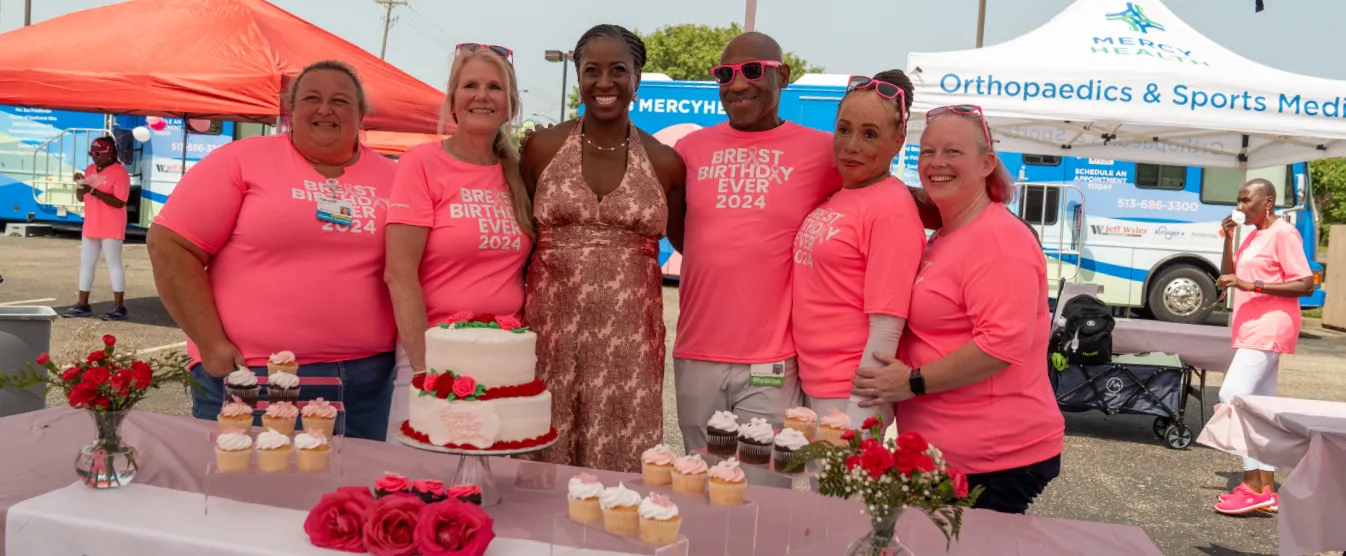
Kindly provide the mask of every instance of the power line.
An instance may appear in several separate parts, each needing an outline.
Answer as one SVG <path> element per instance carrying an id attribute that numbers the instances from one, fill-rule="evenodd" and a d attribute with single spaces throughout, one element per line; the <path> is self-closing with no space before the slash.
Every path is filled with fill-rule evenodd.
<path id="1" fill-rule="evenodd" d="M 374 0 L 376 4 L 380 4 L 385 6 L 384 26 L 380 54 L 380 58 L 385 59 L 387 40 L 389 31 L 395 20 L 392 16 L 392 11 L 395 6 L 408 6 L 407 0 Z"/>

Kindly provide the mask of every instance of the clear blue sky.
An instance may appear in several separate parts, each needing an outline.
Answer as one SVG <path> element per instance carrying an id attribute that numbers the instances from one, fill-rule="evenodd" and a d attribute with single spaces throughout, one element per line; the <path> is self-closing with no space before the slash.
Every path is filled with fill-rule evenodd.
<path id="1" fill-rule="evenodd" d="M 387 60 L 423 81 L 442 88 L 448 73 L 449 50 L 456 43 L 470 41 L 505 45 L 515 50 L 521 87 L 526 89 L 524 116 L 537 112 L 553 118 L 559 115 L 561 68 L 542 59 L 545 49 L 571 49 L 580 35 L 593 24 L 614 23 L 642 31 L 677 23 L 727 24 L 744 19 L 744 3 L 740 0 L 688 0 L 653 2 L 644 0 L 410 0 L 410 5 L 394 9 L 397 20 L 388 40 Z M 975 45 L 977 0 L 854 0 L 821 3 L 815 0 L 759 0 L 757 28 L 776 37 L 784 46 L 833 73 L 873 73 L 883 69 L 904 67 L 907 53 L 966 49 Z M 1339 62 L 1341 23 L 1346 20 L 1346 0 L 1265 0 L 1266 11 L 1254 13 L 1254 0 L 1166 0 L 1168 7 L 1187 23 L 1220 44 L 1252 60 L 1287 71 L 1346 80 L 1346 65 Z M 274 0 L 277 5 L 377 55 L 382 31 L 383 7 L 370 0 Z M 988 0 L 986 45 L 1011 39 L 1043 24 L 1072 0 Z M 32 0 L 34 23 L 79 10 L 116 3 L 110 0 Z M 0 0 L 0 32 L 22 26 L 23 0 Z M 843 21 L 841 25 L 822 26 L 823 21 Z M 128 41 L 140 30 L 127 29 Z M 820 4 L 831 13 L 820 14 Z"/>

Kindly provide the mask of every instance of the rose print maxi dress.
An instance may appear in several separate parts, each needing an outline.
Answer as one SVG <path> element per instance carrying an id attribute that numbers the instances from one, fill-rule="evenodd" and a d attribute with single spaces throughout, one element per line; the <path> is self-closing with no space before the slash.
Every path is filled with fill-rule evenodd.
<path id="1" fill-rule="evenodd" d="M 525 317 L 537 337 L 537 372 L 553 396 L 553 424 L 560 436 L 556 445 L 527 459 L 585 467 L 638 473 L 642 451 L 662 440 L 662 390 L 665 344 L 658 245 L 667 221 L 666 198 L 634 126 L 629 131 L 626 172 L 617 188 L 601 199 L 590 189 L 581 174 L 582 141 L 577 125 L 539 179 L 533 204 L 539 232 L 537 246 L 527 273 Z"/>

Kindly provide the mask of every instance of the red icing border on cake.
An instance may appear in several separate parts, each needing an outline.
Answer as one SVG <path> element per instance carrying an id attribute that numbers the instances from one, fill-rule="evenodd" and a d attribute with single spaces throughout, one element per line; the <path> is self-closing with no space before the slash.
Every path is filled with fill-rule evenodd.
<path id="1" fill-rule="evenodd" d="M 480 448 L 468 445 L 459 445 L 451 443 L 437 446 L 457 450 L 496 451 L 526 449 L 548 444 L 557 438 L 557 432 L 553 426 L 546 434 L 539 437 L 517 441 L 500 441 L 486 448 Z M 423 444 L 436 445 L 430 442 L 428 435 L 414 429 L 407 420 L 402 423 L 401 430 L 404 435 Z"/>
<path id="2" fill-rule="evenodd" d="M 541 379 L 536 379 L 528 384 L 505 386 L 486 389 L 482 395 L 475 398 L 475 401 L 486 401 L 496 399 L 521 398 L 540 395 L 547 390 Z M 453 380 L 438 380 L 436 386 L 436 391 L 432 394 L 439 399 L 446 399 L 452 391 Z M 414 375 L 412 382 L 413 388 L 424 392 L 423 386 L 426 376 L 425 372 Z"/>

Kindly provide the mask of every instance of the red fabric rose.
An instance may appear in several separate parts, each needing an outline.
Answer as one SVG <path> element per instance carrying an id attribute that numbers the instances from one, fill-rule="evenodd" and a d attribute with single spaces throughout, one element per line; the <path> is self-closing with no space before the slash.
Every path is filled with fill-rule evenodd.
<path id="1" fill-rule="evenodd" d="M 878 426 L 879 423 L 877 417 L 871 416 L 864 421 L 861 428 L 865 430 L 868 430 Z"/>
<path id="2" fill-rule="evenodd" d="M 103 341 L 104 345 L 109 347 L 114 346 L 117 340 L 116 337 L 110 334 L 108 334 L 103 336 Z"/>
<path id="3" fill-rule="evenodd" d="M 62 380 L 65 382 L 70 382 L 75 380 L 79 378 L 81 370 L 77 367 L 71 367 L 62 372 Z"/>
<path id="4" fill-rule="evenodd" d="M 420 512 L 414 533 L 415 539 L 423 556 L 482 556 L 495 536 L 493 529 L 493 520 L 481 509 L 475 505 L 452 499 L 425 506 Z"/>
<path id="5" fill-rule="evenodd" d="M 97 386 L 104 384 L 111 378 L 111 373 L 108 369 L 100 367 L 91 367 L 83 373 L 83 383 L 88 383 Z"/>
<path id="6" fill-rule="evenodd" d="M 94 363 L 102 361 L 105 359 L 106 355 L 103 351 L 97 351 L 90 353 L 87 359 L 88 363 Z"/>
<path id="7" fill-rule="evenodd" d="M 883 475 L 886 471 L 894 467 L 894 461 L 893 454 L 882 447 L 876 445 L 868 448 L 863 451 L 860 457 L 860 465 L 870 474 L 872 478 L 876 479 Z"/>
<path id="8" fill-rule="evenodd" d="M 45 366 L 49 363 L 51 359 L 49 354 L 44 352 L 37 357 L 36 362 L 39 365 Z"/>
<path id="9" fill-rule="evenodd" d="M 841 440 L 849 442 L 855 438 L 856 434 L 854 430 L 846 430 L 840 437 Z"/>
<path id="10" fill-rule="evenodd" d="M 961 499 L 966 497 L 969 493 L 969 487 L 966 476 L 960 471 L 950 468 L 947 471 L 951 479 L 955 496 Z"/>
<path id="11" fill-rule="evenodd" d="M 453 393 L 461 398 L 465 398 L 471 395 L 475 392 L 477 386 L 476 381 L 472 377 L 461 375 L 453 381 Z"/>
<path id="12" fill-rule="evenodd" d="M 919 433 L 913 432 L 907 432 L 899 435 L 896 442 L 899 450 L 915 452 L 925 452 L 929 446 L 925 439 Z"/>
<path id="13" fill-rule="evenodd" d="M 115 390 L 121 390 L 129 388 L 134 379 L 132 371 L 126 370 L 121 370 L 111 376 L 110 383 L 111 387 Z"/>
<path id="14" fill-rule="evenodd" d="M 69 401 L 71 406 L 75 408 L 83 408 L 89 405 L 97 395 L 97 389 L 94 385 L 87 382 L 81 382 L 73 387 L 69 395 Z"/>
<path id="15" fill-rule="evenodd" d="M 502 330 L 513 330 L 521 327 L 522 323 L 517 319 L 513 317 L 506 316 L 497 318 L 496 321 Z"/>
<path id="16" fill-rule="evenodd" d="M 357 487 L 341 487 L 335 492 L 324 495 L 311 511 L 304 523 L 304 529 L 313 545 L 324 548 L 349 552 L 366 553 L 363 535 L 363 527 L 370 508 L 375 503 L 367 488 Z"/>
<path id="17" fill-rule="evenodd" d="M 377 556 L 409 556 L 416 553 L 417 545 L 414 533 L 417 523 L 417 516 L 425 505 L 419 498 L 411 497 L 394 496 L 381 498 L 371 507 L 364 529 L 364 539 L 366 550 Z"/>

